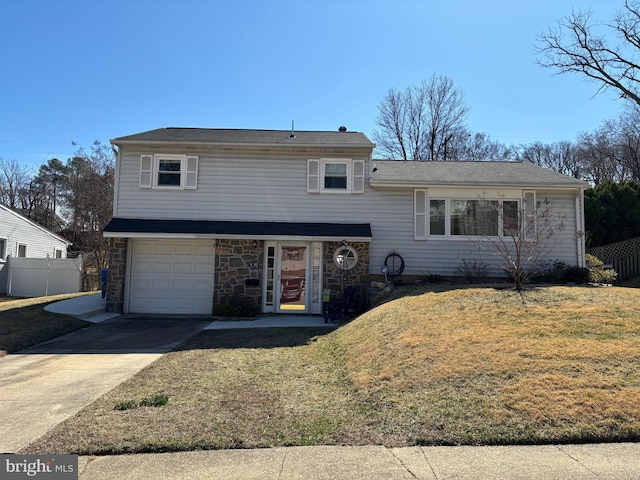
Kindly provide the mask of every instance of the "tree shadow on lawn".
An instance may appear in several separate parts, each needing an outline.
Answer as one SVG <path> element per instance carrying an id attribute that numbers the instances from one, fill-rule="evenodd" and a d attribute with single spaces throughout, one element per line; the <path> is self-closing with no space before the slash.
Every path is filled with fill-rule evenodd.
<path id="1" fill-rule="evenodd" d="M 182 351 L 200 349 L 235 349 L 244 348 L 255 349 L 262 348 L 267 349 L 272 348 L 301 346 L 309 344 L 317 337 L 331 333 L 334 329 L 320 328 L 282 327 L 280 328 L 250 328 L 223 330 L 206 330 L 202 331 L 174 349 L 174 351 Z"/>

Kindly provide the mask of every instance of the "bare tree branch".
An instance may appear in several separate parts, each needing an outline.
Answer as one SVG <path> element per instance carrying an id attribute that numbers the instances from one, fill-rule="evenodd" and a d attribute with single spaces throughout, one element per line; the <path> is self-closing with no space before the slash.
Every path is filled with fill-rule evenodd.
<path id="1" fill-rule="evenodd" d="M 409 86 L 403 92 L 392 88 L 378 106 L 377 129 L 373 134 L 378 154 L 387 158 L 394 159 L 422 161 L 427 160 L 447 160 L 454 157 L 451 152 L 457 136 L 467 134 L 464 124 L 468 110 L 461 91 L 457 89 L 449 77 L 434 74 L 431 79 L 427 80 L 416 86 Z"/>
<path id="2" fill-rule="evenodd" d="M 615 17 L 612 23 L 592 23 L 591 18 L 594 13 L 590 10 L 573 12 L 559 21 L 557 26 L 538 36 L 537 52 L 539 56 L 537 63 L 542 66 L 554 68 L 560 73 L 579 73 L 601 85 L 597 92 L 610 88 L 618 91 L 622 97 L 640 105 L 640 63 L 639 59 L 640 49 L 640 3 L 636 1 L 626 0 L 622 10 Z M 614 32 L 623 42 L 617 46 L 611 46 L 610 41 L 601 30 Z"/>

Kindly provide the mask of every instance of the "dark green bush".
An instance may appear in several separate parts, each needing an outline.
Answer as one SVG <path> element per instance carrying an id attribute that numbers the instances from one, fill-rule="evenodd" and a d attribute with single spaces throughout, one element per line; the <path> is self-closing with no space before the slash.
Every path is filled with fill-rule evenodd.
<path id="1" fill-rule="evenodd" d="M 230 296 L 227 303 L 215 306 L 215 314 L 220 316 L 233 317 L 253 317 L 258 314 L 259 311 L 257 306 L 252 298 L 240 296 Z"/>
<path id="2" fill-rule="evenodd" d="M 532 281 L 536 282 L 556 284 L 570 283 L 581 284 L 587 283 L 589 280 L 589 269 L 576 266 L 571 266 L 564 262 L 560 261 L 556 261 L 551 264 L 544 267 L 531 277 Z"/>

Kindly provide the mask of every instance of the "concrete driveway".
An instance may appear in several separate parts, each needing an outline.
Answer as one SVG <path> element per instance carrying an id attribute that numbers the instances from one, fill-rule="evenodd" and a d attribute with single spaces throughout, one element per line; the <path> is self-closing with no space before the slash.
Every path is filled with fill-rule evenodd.
<path id="1" fill-rule="evenodd" d="M 115 387 L 210 324 L 210 321 L 199 319 L 162 319 L 117 317 L 38 345 L 32 348 L 0 358 L 0 453 L 14 453 L 84 407 Z"/>

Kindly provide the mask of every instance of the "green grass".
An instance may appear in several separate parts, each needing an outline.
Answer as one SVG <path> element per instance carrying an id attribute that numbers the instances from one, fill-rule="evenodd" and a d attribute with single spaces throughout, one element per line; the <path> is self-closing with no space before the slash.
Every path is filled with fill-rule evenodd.
<path id="1" fill-rule="evenodd" d="M 640 294 L 640 290 L 626 288 L 550 287 L 523 292 L 478 288 L 422 293 L 410 288 L 412 294 L 382 305 L 331 333 L 318 329 L 256 329 L 203 332 L 173 352 L 169 353 L 26 448 L 21 453 L 71 453 L 88 454 L 329 444 L 406 446 L 413 445 L 508 444 L 622 441 L 640 441 Z M 153 397 L 160 392 L 170 400 L 160 408 L 114 409 L 119 403 Z"/>
<path id="2" fill-rule="evenodd" d="M 70 298 L 78 295 L 60 295 L 56 296 L 21 299 L 9 297 L 0 297 L 0 357 L 20 350 L 84 327 L 90 325 L 88 322 L 69 316 L 45 311 L 44 306 L 59 300 Z"/>

